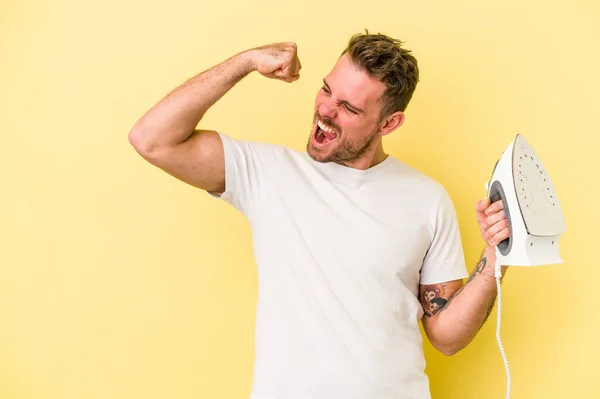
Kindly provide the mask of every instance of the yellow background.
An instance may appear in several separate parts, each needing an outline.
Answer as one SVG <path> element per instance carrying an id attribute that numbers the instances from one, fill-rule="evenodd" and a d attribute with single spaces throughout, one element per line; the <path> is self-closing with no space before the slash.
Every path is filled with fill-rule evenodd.
<path id="1" fill-rule="evenodd" d="M 544 163 L 557 189 L 569 229 L 560 242 L 564 264 L 535 268 L 512 268 L 504 281 L 503 337 L 512 370 L 514 399 L 599 397 L 598 261 L 596 256 L 599 128 L 600 57 L 598 53 L 600 7 L 593 1 L 326 1 L 128 1 L 2 1 L 0 17 L 0 399 L 248 398 L 252 375 L 254 316 L 257 286 L 249 227 L 241 215 L 224 203 L 178 181 L 142 160 L 128 143 L 127 134 L 139 116 L 184 80 L 247 48 L 277 41 L 296 41 L 303 67 L 301 80 L 291 85 L 250 75 L 210 110 L 199 127 L 218 129 L 237 138 L 276 142 L 303 149 L 310 129 L 314 96 L 350 36 L 367 28 L 403 39 L 419 60 L 422 80 L 408 109 L 406 124 L 386 139 L 386 150 L 445 184 L 456 205 L 469 268 L 473 269 L 483 248 L 472 205 L 486 194 L 483 187 L 498 157 L 518 132 L 528 139 Z M 505 398 L 505 373 L 495 338 L 495 311 L 470 346 L 447 359 L 425 344 L 433 398 Z"/>

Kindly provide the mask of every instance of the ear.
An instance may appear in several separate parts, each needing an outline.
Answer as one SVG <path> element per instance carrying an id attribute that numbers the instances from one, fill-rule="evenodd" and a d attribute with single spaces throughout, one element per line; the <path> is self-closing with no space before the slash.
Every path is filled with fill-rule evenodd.
<path id="1" fill-rule="evenodd" d="M 405 115 L 402 111 L 398 111 L 386 117 L 382 124 L 380 128 L 380 134 L 383 136 L 388 134 L 392 132 L 398 128 L 402 125 L 405 119 Z"/>

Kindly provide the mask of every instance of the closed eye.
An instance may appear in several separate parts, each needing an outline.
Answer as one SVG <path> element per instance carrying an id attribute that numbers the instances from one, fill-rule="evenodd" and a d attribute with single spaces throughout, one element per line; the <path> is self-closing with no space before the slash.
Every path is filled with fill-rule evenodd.
<path id="1" fill-rule="evenodd" d="M 349 106 L 347 102 L 343 101 L 341 103 L 344 107 L 345 110 L 355 115 L 356 115 L 359 113 L 350 106 Z M 329 89 L 326 85 L 325 85 L 320 88 L 327 94 L 330 95 L 331 93 Z"/>
<path id="2" fill-rule="evenodd" d="M 349 106 L 345 105 L 345 109 L 351 113 L 356 115 L 357 114 L 359 113 L 357 112 L 351 108 Z"/>

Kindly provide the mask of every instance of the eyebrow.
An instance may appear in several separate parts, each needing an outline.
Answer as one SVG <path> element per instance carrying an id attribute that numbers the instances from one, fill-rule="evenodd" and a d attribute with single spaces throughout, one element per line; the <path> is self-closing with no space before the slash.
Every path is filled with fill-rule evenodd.
<path id="1" fill-rule="evenodd" d="M 342 103 L 346 105 L 351 108 L 357 112 L 364 115 L 365 111 L 355 106 L 344 100 L 340 100 L 340 103 Z M 331 93 L 331 89 L 329 85 L 325 79 L 323 79 L 323 82 L 324 84 Z"/>

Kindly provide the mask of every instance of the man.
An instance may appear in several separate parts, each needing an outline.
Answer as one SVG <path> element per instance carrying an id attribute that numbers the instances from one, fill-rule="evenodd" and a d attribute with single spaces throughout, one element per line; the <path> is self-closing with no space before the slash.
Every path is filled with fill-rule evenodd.
<path id="1" fill-rule="evenodd" d="M 496 292 L 494 275 L 495 245 L 509 236 L 501 201 L 491 205 L 487 199 L 475 205 L 482 236 L 488 241 L 482 259 L 464 286 L 461 280 L 467 276 L 455 209 L 446 191 L 439 183 L 383 152 L 382 137 L 402 126 L 405 110 L 419 78 L 416 59 L 396 39 L 367 33 L 353 36 L 316 96 L 313 126 L 305 154 L 277 145 L 236 140 L 216 131 L 194 130 L 205 112 L 240 80 L 254 70 L 267 77 L 292 82 L 298 79 L 301 67 L 295 43 L 272 44 L 242 52 L 185 82 L 152 108 L 136 123 L 129 136 L 131 144 L 146 160 L 179 179 L 223 199 L 247 216 L 252 228 L 259 282 L 256 330 L 256 358 L 251 399 L 393 399 L 430 397 L 419 325 L 420 319 L 431 344 L 448 356 L 465 347 L 480 329 L 493 305 Z"/>

